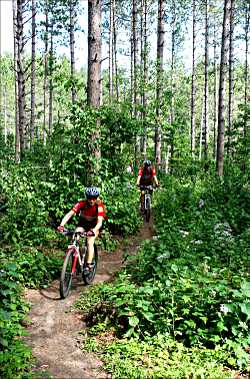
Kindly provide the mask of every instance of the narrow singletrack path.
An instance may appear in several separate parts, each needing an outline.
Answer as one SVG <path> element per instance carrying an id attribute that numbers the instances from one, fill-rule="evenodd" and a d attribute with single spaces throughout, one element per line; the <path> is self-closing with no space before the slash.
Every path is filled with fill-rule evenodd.
<path id="1" fill-rule="evenodd" d="M 31 310 L 29 314 L 30 324 L 27 328 L 29 335 L 24 339 L 32 349 L 33 354 L 37 362 L 33 372 L 37 372 L 37 377 L 41 378 L 41 372 L 44 371 L 42 378 L 69 379 L 67 378 L 78 379 L 111 378 L 102 368 L 103 363 L 99 360 L 97 356 L 91 353 L 84 352 L 80 349 L 82 338 L 79 332 L 85 328 L 85 325 L 81 314 L 75 310 L 72 310 L 72 306 L 79 296 L 82 291 L 88 291 L 89 287 L 84 285 L 82 281 L 75 282 L 68 298 L 61 300 L 59 294 L 59 281 L 55 280 L 48 289 L 35 290 L 27 289 L 25 295 L 26 299 L 31 305 Z M 144 224 L 137 235 L 127 239 L 116 251 L 112 253 L 100 252 L 99 263 L 96 276 L 93 284 L 111 280 L 112 276 L 115 272 L 119 271 L 124 263 L 124 253 L 135 254 L 144 240 L 152 238 L 153 232 L 153 227 L 152 222 Z"/>

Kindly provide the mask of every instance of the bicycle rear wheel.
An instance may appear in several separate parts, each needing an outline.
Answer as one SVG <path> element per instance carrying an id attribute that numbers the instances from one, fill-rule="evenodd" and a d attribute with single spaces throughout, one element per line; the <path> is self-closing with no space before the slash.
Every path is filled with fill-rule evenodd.
<path id="1" fill-rule="evenodd" d="M 60 294 L 61 298 L 65 298 L 68 296 L 71 286 L 72 282 L 72 278 L 73 274 L 72 271 L 73 263 L 74 259 L 73 250 L 69 250 L 71 251 L 68 251 L 65 257 L 64 262 L 61 273 L 60 282 Z"/>
<path id="2" fill-rule="evenodd" d="M 146 222 L 149 222 L 150 220 L 151 213 L 150 206 L 150 202 L 148 198 L 146 200 L 145 218 Z"/>
<path id="3" fill-rule="evenodd" d="M 96 245 L 94 245 L 94 253 L 93 262 L 92 260 L 93 267 L 91 271 L 89 269 L 88 271 L 87 265 L 86 254 L 85 256 L 83 270 L 83 280 L 86 285 L 87 285 L 92 283 L 96 274 L 98 259 L 98 253 Z"/>

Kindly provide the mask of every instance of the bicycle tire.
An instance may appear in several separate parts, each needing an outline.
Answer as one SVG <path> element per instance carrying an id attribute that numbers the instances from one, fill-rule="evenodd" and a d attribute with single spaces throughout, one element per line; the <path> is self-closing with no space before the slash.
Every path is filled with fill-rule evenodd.
<path id="1" fill-rule="evenodd" d="M 148 199 L 146 199 L 146 204 L 145 215 L 145 219 L 147 223 L 148 221 L 149 223 L 151 214 L 150 207 L 150 203 Z"/>
<path id="2" fill-rule="evenodd" d="M 94 264 L 93 270 L 89 271 L 86 270 L 87 264 L 86 257 L 85 255 L 83 270 L 83 280 L 86 285 L 88 285 L 92 283 L 94 279 L 96 273 L 98 260 L 98 251 L 96 245 L 94 245 L 94 255 L 92 263 Z"/>
<path id="3" fill-rule="evenodd" d="M 61 273 L 60 282 L 60 295 L 62 299 L 66 298 L 68 295 L 71 287 L 72 281 L 72 269 L 74 257 L 73 252 L 73 250 L 69 250 L 66 255 L 64 261 L 64 262 Z"/>

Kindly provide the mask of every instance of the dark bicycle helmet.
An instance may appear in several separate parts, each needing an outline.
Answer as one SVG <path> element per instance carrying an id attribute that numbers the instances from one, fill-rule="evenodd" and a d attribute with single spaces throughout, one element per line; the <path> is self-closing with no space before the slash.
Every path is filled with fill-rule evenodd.
<path id="1" fill-rule="evenodd" d="M 97 198 L 100 194 L 99 190 L 95 187 L 88 187 L 87 189 L 86 187 L 85 194 L 87 198 Z"/>
<path id="2" fill-rule="evenodd" d="M 151 166 L 151 161 L 149 160 L 145 160 L 143 163 L 146 168 L 147 165 L 147 167 Z"/>

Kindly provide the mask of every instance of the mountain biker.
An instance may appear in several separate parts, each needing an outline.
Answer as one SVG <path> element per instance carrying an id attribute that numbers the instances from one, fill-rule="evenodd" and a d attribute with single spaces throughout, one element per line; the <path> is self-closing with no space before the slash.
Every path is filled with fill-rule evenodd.
<path id="1" fill-rule="evenodd" d="M 64 230 L 64 226 L 71 218 L 75 213 L 79 218 L 78 227 L 77 225 L 76 231 L 83 232 L 87 232 L 87 248 L 88 252 L 87 257 L 87 268 L 90 270 L 94 268 L 92 263 L 94 255 L 94 246 L 95 240 L 98 236 L 102 227 L 105 216 L 105 211 L 103 202 L 98 198 L 100 194 L 99 190 L 95 187 L 87 187 L 85 191 L 86 200 L 82 200 L 75 204 L 71 210 L 64 216 L 60 224 L 57 229 L 61 232 L 65 231 Z"/>
<path id="2" fill-rule="evenodd" d="M 152 186 L 155 182 L 155 184 L 158 188 L 159 184 L 156 174 L 156 170 L 154 166 L 153 167 L 150 160 L 144 160 L 143 165 L 139 170 L 136 185 L 140 187 L 141 193 L 140 199 L 141 201 L 141 208 L 143 211 L 144 203 L 144 193 L 145 195 L 144 188 L 146 186 Z M 152 189 L 151 193 L 151 195 L 153 191 Z"/>

